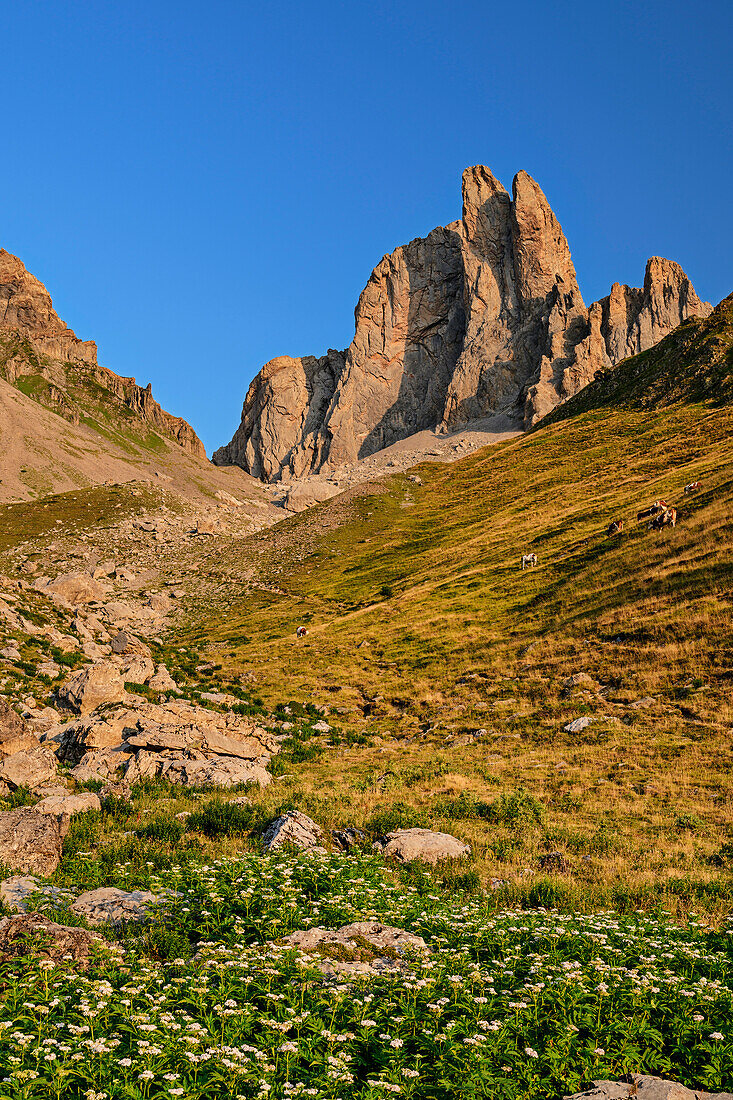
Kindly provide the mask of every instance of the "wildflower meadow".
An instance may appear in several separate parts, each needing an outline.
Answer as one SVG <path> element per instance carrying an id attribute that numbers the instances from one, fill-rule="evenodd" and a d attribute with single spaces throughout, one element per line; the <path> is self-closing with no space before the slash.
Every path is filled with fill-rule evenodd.
<path id="1" fill-rule="evenodd" d="M 733 1082 L 733 976 L 731 972 L 731 925 L 717 930 L 694 918 L 681 928 L 661 915 L 598 913 L 591 916 L 544 911 L 496 911 L 489 896 L 458 897 L 442 893 L 428 876 L 406 885 L 372 855 L 280 854 L 222 859 L 207 866 L 172 867 L 152 884 L 166 898 L 149 925 L 127 930 L 122 946 L 103 947 L 87 972 L 42 960 L 6 963 L 1 974 L 0 1062 L 2 1100 L 166 1100 L 173 1098 L 376 1100 L 393 1095 L 423 1100 L 563 1096 L 598 1078 L 616 1078 L 630 1072 L 660 1074 L 716 1092 Z M 423 936 L 429 951 L 405 956 L 391 974 L 324 977 L 317 959 L 278 942 L 289 931 L 317 926 L 331 928 L 369 917 Z M 61 921 L 69 915 L 46 902 L 46 911 Z"/>

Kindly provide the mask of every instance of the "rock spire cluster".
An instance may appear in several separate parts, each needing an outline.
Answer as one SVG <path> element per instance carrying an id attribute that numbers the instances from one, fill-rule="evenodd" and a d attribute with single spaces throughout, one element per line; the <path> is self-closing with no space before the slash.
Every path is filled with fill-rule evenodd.
<path id="1" fill-rule="evenodd" d="M 217 465 L 234 464 L 267 481 L 335 471 L 426 428 L 449 431 L 497 413 L 511 414 L 520 426 L 529 427 L 592 380 L 597 372 L 650 347 L 690 316 L 707 316 L 712 306 L 701 301 L 680 265 L 655 256 L 648 261 L 642 289 L 614 283 L 608 297 L 585 307 L 567 240 L 539 185 L 524 171 L 515 176 L 511 196 L 484 165 L 463 172 L 463 218 L 387 254 L 373 271 L 355 309 L 355 337 L 346 352 L 331 350 L 323 357 L 279 357 L 266 364 L 252 382 L 245 399 L 241 423 L 230 443 L 213 454 Z"/>

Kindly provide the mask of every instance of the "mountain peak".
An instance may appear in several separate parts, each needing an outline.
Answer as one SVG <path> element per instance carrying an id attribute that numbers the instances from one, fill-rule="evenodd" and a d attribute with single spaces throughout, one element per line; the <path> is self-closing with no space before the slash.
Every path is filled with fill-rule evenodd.
<path id="1" fill-rule="evenodd" d="M 216 464 L 240 464 L 246 471 L 268 480 L 335 471 L 424 429 L 450 430 L 499 413 L 528 428 L 588 383 L 597 372 L 655 344 L 690 315 L 706 316 L 711 307 L 700 301 L 682 268 L 656 256 L 647 265 L 643 289 L 614 284 L 608 297 L 585 308 L 565 233 L 539 184 L 525 170 L 516 173 L 511 197 L 487 166 L 468 167 L 462 177 L 463 219 L 398 248 L 377 265 L 358 301 L 354 339 L 347 350 L 316 359 L 288 360 L 288 370 L 275 369 L 276 358 L 253 380 L 246 397 L 241 424 L 233 440 L 214 454 Z"/>

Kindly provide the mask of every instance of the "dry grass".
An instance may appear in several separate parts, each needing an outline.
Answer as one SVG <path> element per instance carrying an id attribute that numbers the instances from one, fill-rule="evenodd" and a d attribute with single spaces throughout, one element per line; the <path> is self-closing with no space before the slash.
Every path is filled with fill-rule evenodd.
<path id="1" fill-rule="evenodd" d="M 601 904 L 626 891 L 641 904 L 728 909 L 733 893 L 721 849 L 733 839 L 733 804 L 730 799 L 733 549 L 733 411 L 690 405 L 653 413 L 596 411 L 484 452 L 447 468 L 421 467 L 422 487 L 396 475 L 376 492 L 366 489 L 281 523 L 276 530 L 210 551 L 182 638 L 203 647 L 222 667 L 222 677 L 241 677 L 269 702 L 300 700 L 329 705 L 347 740 L 329 746 L 319 761 L 299 764 L 264 799 L 287 797 L 328 824 L 359 824 L 398 801 L 433 827 L 445 828 L 471 841 L 482 878 L 505 878 L 520 894 L 536 882 L 540 855 L 555 848 L 565 853 L 571 866 L 567 888 Z M 496 823 L 469 806 L 445 809 L 462 791 L 487 804 L 522 789 L 541 805 L 542 820 Z M 660 495 L 679 504 L 677 529 L 651 533 L 635 523 L 636 511 Z M 580 670 L 594 678 L 593 689 L 566 693 L 563 681 Z M 562 726 L 585 713 L 597 720 L 580 734 L 565 733 Z M 519 555 L 530 548 L 540 556 L 540 568 L 521 573 Z M 618 515 L 628 521 L 621 537 L 605 538 L 605 526 Z M 682 486 L 693 479 L 702 481 L 700 494 L 683 499 Z M 308 623 L 308 639 L 296 643 L 295 626 Z M 348 746 L 359 735 L 369 743 Z"/>

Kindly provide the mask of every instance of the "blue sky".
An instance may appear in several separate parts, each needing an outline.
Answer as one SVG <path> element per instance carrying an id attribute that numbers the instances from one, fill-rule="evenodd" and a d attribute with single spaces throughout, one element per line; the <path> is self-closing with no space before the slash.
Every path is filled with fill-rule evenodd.
<path id="1" fill-rule="evenodd" d="M 715 302 L 733 290 L 732 146 L 731 142 L 733 7 L 729 0 L 618 2 L 489 2 L 278 0 L 143 0 L 25 0 L 5 7 L 2 18 L 3 168 L 0 186 L 0 241 L 47 284 L 60 314 L 82 338 L 97 339 L 102 364 L 147 384 L 165 407 L 189 419 L 210 450 L 231 438 L 248 383 L 262 364 L 277 354 L 318 354 L 351 342 L 355 300 L 382 254 L 459 216 L 462 168 L 485 162 L 507 187 L 521 167 L 538 179 L 566 231 L 586 302 L 605 294 L 614 280 L 640 285 L 647 256 L 657 253 L 682 262 L 701 296 Z"/>

